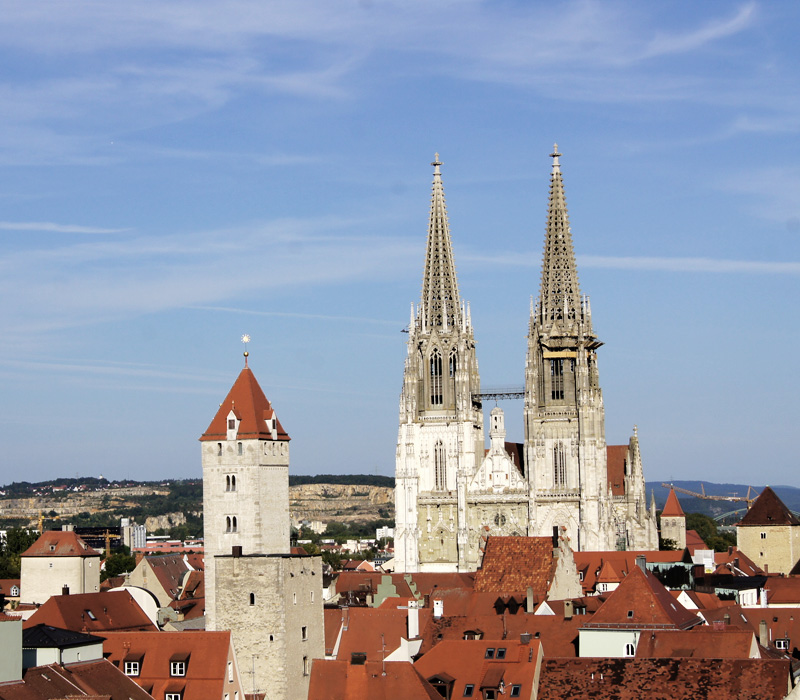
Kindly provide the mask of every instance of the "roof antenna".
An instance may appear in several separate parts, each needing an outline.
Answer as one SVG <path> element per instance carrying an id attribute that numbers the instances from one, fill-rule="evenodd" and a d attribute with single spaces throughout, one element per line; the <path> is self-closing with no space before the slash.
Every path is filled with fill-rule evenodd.
<path id="1" fill-rule="evenodd" d="M 243 334 L 241 338 L 241 342 L 245 345 L 245 350 L 243 354 L 245 359 L 245 368 L 248 368 L 248 362 L 249 352 L 247 349 L 247 344 L 250 342 L 251 338 L 249 334 Z"/>

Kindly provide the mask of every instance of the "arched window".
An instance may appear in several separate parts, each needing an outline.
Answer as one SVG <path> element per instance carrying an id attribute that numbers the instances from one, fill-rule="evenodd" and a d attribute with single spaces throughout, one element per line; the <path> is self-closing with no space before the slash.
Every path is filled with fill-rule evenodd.
<path id="1" fill-rule="evenodd" d="M 437 442 L 434 449 L 435 489 L 441 491 L 446 490 L 446 451 L 441 440 Z"/>
<path id="2" fill-rule="evenodd" d="M 231 520 L 232 529 L 231 531 L 235 534 L 238 530 L 237 523 L 237 517 L 233 516 Z"/>
<path id="3" fill-rule="evenodd" d="M 232 491 L 231 490 L 231 477 L 230 475 L 226 475 L 226 489 L 225 487 L 226 492 Z"/>
<path id="4" fill-rule="evenodd" d="M 453 348 L 450 354 L 449 359 L 449 373 L 451 378 L 454 378 L 458 369 L 457 364 L 457 353 L 455 348 Z"/>
<path id="5" fill-rule="evenodd" d="M 563 443 L 558 442 L 553 448 L 554 486 L 566 486 L 566 457 Z"/>
<path id="6" fill-rule="evenodd" d="M 226 516 L 226 533 L 231 533 L 232 531 L 232 523 L 231 518 L 230 516 Z"/>
<path id="7" fill-rule="evenodd" d="M 237 484 L 236 475 L 231 475 L 230 478 L 230 490 L 232 491 L 236 491 L 237 489 Z"/>
<path id="8" fill-rule="evenodd" d="M 249 596 L 249 602 L 250 606 L 254 606 L 255 604 L 255 595 L 254 593 L 250 593 Z"/>
<path id="9" fill-rule="evenodd" d="M 438 348 L 434 348 L 430 358 L 430 379 L 431 405 L 435 406 L 443 404 L 442 387 L 442 357 Z"/>
<path id="10" fill-rule="evenodd" d="M 222 456 L 223 452 L 223 446 L 221 442 L 217 445 L 218 450 L 217 451 L 217 456 Z"/>
<path id="11" fill-rule="evenodd" d="M 238 442 L 237 447 L 239 457 L 243 455 L 243 446 L 242 442 Z"/>

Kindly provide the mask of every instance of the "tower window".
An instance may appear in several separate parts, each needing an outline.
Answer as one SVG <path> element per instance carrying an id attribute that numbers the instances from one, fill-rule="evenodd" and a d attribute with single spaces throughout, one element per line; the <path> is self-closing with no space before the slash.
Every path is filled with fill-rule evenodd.
<path id="1" fill-rule="evenodd" d="M 232 531 L 232 521 L 230 516 L 226 516 L 226 530 L 225 528 L 226 533 L 231 533 Z"/>
<path id="2" fill-rule="evenodd" d="M 241 456 L 243 455 L 243 446 L 242 442 L 238 442 L 237 447 L 238 455 Z"/>
<path id="3" fill-rule="evenodd" d="M 221 441 L 217 446 L 217 456 L 222 456 L 223 452 L 223 447 Z"/>
<path id="4" fill-rule="evenodd" d="M 566 457 L 563 443 L 559 442 L 553 447 L 554 486 L 559 486 L 566 486 Z"/>
<path id="5" fill-rule="evenodd" d="M 228 419 L 228 429 L 233 431 L 236 427 L 236 423 L 235 419 Z"/>
<path id="6" fill-rule="evenodd" d="M 443 404 L 442 385 L 442 355 L 437 347 L 430 356 L 430 378 L 431 400 L 431 405 L 437 406 Z"/>
<path id="7" fill-rule="evenodd" d="M 443 444 L 441 441 L 437 441 L 434 450 L 434 464 L 435 490 L 441 491 L 446 490 L 446 452 Z"/>
<path id="8" fill-rule="evenodd" d="M 234 516 L 231 519 L 231 524 L 232 528 L 231 532 L 236 533 L 238 530 L 237 522 L 237 518 L 238 517 Z"/>
<path id="9" fill-rule="evenodd" d="M 249 596 L 249 602 L 250 606 L 254 606 L 255 604 L 255 595 L 254 593 L 250 593 Z"/>
<path id="10" fill-rule="evenodd" d="M 455 348 L 451 352 L 449 358 L 449 374 L 451 378 L 454 378 L 457 370 L 457 356 Z"/>
<path id="11" fill-rule="evenodd" d="M 564 400 L 563 358 L 550 359 L 551 373 L 551 396 L 552 400 Z"/>

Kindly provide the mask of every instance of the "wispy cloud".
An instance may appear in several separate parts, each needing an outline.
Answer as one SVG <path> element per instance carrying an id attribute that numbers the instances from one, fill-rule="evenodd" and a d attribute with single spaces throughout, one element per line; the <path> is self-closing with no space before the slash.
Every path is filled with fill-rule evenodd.
<path id="1" fill-rule="evenodd" d="M 783 262 L 683 257 L 596 256 L 591 255 L 578 255 L 577 264 L 582 268 L 622 269 L 636 271 L 656 271 L 691 273 L 764 274 L 800 275 L 800 262 Z M 531 254 L 490 256 L 463 256 L 468 260 L 485 264 L 539 268 L 541 264 L 541 258 L 532 252 Z"/>
<path id="2" fill-rule="evenodd" d="M 195 306 L 190 308 L 201 310 L 248 315 L 268 317 L 277 317 L 332 321 L 330 322 L 364 323 L 391 326 L 397 326 L 397 320 L 374 319 L 362 317 L 331 315 L 298 313 L 292 312 L 268 311 L 262 311 L 232 307 L 210 306 Z"/>
<path id="3" fill-rule="evenodd" d="M 65 233 L 88 234 L 111 234 L 127 232 L 132 229 L 126 228 L 104 228 L 75 225 L 59 224 L 51 222 L 14 222 L 0 221 L 0 230 L 17 231 L 31 231 Z"/>

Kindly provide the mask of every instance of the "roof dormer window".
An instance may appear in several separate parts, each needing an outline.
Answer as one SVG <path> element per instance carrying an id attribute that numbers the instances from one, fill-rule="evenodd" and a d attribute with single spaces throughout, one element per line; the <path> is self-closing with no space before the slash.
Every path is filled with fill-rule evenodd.
<path id="1" fill-rule="evenodd" d="M 233 409 L 228 413 L 227 420 L 227 429 L 226 440 L 236 440 L 240 423 L 239 418 Z"/>

